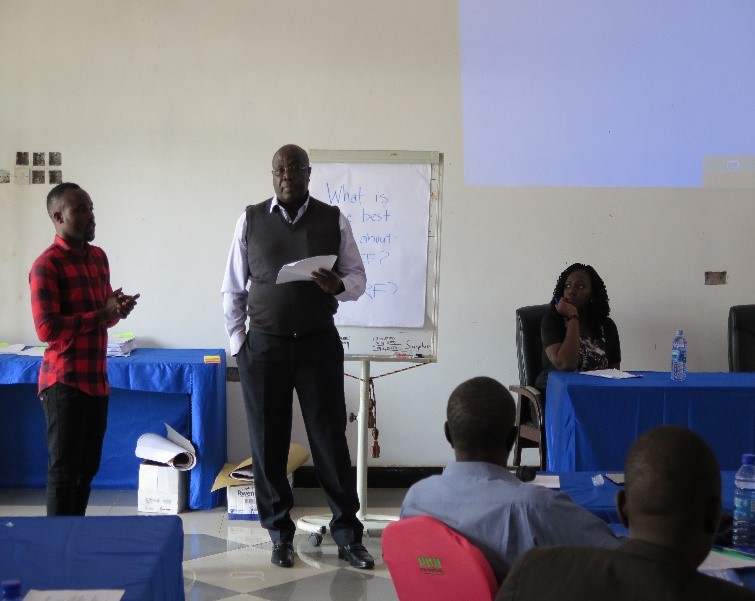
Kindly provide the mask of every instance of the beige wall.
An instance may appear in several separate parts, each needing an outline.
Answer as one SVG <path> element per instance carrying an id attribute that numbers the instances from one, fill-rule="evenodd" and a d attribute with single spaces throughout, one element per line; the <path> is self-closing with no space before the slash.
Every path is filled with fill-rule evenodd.
<path id="1" fill-rule="evenodd" d="M 94 199 L 98 224 L 97 241 L 110 255 L 114 285 L 143 294 L 138 308 L 127 323 L 144 346 L 227 347 L 218 292 L 234 222 L 245 205 L 271 195 L 270 157 L 279 146 L 292 141 L 308 148 L 438 150 L 445 154 L 438 364 L 376 380 L 382 457 L 369 465 L 442 464 L 451 456 L 442 436 L 445 402 L 451 389 L 463 379 L 485 373 L 512 384 L 517 377 L 512 315 L 519 305 L 547 302 L 559 271 L 575 260 L 592 263 L 606 281 L 622 343 L 624 369 L 668 370 L 669 344 L 677 326 L 688 332 L 690 370 L 726 370 L 726 318 L 729 305 L 753 302 L 755 285 L 752 279 L 754 203 L 753 190 L 685 189 L 482 188 L 464 186 L 457 10 L 456 3 L 444 0 L 217 1 L 85 1 L 37 2 L 2 0 L 0 24 L 0 169 L 12 169 L 17 150 L 62 152 L 64 179 L 81 183 Z M 0 341 L 35 342 L 26 275 L 33 259 L 52 240 L 53 230 L 43 207 L 49 185 L 0 185 Z M 241 459 L 249 454 L 239 390 L 229 385 L 229 459 Z M 703 286 L 705 270 L 728 270 L 728 286 Z M 358 387 L 347 379 L 348 411 L 357 411 Z M 391 370 L 392 364 L 373 364 L 373 375 Z M 294 437 L 304 442 L 303 428 L 297 423 Z M 353 450 L 356 426 L 348 430 Z M 358 375 L 358 365 L 347 365 L 348 372 Z"/>

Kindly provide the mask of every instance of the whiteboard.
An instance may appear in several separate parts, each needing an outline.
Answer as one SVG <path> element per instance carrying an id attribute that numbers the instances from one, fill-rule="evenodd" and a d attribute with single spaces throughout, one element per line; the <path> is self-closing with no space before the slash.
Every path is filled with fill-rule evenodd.
<path id="1" fill-rule="evenodd" d="M 351 151 L 309 150 L 312 167 L 309 189 L 313 197 L 339 208 L 349 221 L 366 269 L 367 283 L 365 294 L 357 301 L 340 303 L 335 319 L 348 360 L 436 361 L 440 210 L 442 154 L 435 152 L 399 151 Z"/>

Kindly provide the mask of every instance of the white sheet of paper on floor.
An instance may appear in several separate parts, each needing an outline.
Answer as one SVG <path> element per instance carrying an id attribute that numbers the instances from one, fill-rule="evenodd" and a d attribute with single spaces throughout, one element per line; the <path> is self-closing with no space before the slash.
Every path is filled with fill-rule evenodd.
<path id="1" fill-rule="evenodd" d="M 135 454 L 140 458 L 165 464 L 182 471 L 190 470 L 196 465 L 196 451 L 192 444 L 167 424 L 165 424 L 167 432 L 167 439 L 152 433 L 147 433 L 140 436 L 137 442 Z"/>

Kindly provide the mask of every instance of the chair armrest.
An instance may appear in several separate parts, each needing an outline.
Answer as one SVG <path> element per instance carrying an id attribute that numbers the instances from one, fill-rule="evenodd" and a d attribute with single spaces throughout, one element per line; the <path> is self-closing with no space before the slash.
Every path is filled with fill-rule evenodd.
<path id="1" fill-rule="evenodd" d="M 542 397 L 542 393 L 536 388 L 529 386 L 513 385 L 509 387 L 510 391 L 518 395 L 527 399 L 533 412 L 533 416 L 538 428 L 542 428 L 544 421 L 544 415 Z M 521 402 L 517 402 L 517 425 L 521 424 Z"/>

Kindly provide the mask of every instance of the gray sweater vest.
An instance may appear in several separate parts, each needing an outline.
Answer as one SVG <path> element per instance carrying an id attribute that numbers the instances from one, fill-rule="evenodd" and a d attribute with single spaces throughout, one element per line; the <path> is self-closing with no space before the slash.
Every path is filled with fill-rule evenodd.
<path id="1" fill-rule="evenodd" d="M 319 333 L 331 327 L 338 303 L 334 296 L 323 291 L 313 281 L 304 281 L 276 284 L 277 273 L 284 264 L 313 256 L 330 254 L 338 255 L 340 244 L 340 210 L 310 197 L 308 208 L 296 225 L 287 224 L 277 210 L 270 212 L 271 199 L 246 208 L 249 275 L 251 283 L 248 296 L 248 311 L 251 329 L 274 335 L 297 337 Z"/>

